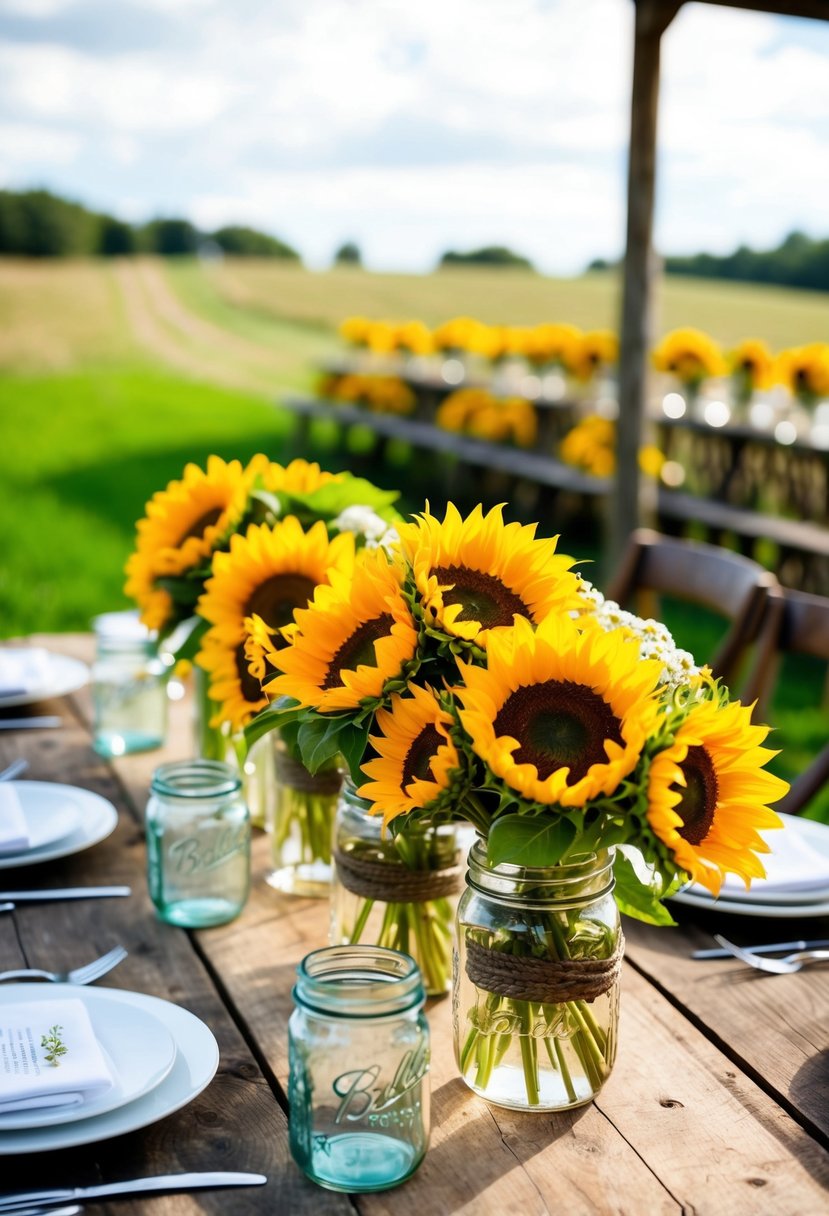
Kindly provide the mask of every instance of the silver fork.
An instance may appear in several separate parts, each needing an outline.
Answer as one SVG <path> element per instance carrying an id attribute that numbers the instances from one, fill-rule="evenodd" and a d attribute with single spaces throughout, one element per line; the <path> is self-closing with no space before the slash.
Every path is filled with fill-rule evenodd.
<path id="1" fill-rule="evenodd" d="M 89 984 L 100 978 L 127 957 L 127 950 L 119 946 L 85 966 L 65 972 L 54 972 L 37 969 L 22 969 L 0 972 L 0 981 L 25 980 L 46 980 L 54 982 L 81 985 Z"/>
<path id="2" fill-rule="evenodd" d="M 775 974 L 790 974 L 798 971 L 808 962 L 829 962 L 829 950 L 814 949 L 810 950 L 798 950 L 780 958 L 761 957 L 749 950 L 740 947 L 719 935 L 714 935 L 716 941 L 725 949 L 739 959 L 758 970 Z"/>

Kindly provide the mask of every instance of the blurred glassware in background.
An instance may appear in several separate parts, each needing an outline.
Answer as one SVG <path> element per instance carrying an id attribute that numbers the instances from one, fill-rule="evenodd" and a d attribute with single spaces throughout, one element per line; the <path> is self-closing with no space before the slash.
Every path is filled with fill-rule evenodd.
<path id="1" fill-rule="evenodd" d="M 92 670 L 92 688 L 94 712 L 93 746 L 100 755 L 110 757 L 162 747 L 167 731 L 167 666 L 158 653 L 156 635 L 140 622 L 137 611 L 105 613 L 94 617 L 92 623 L 96 638 L 96 655 Z"/>

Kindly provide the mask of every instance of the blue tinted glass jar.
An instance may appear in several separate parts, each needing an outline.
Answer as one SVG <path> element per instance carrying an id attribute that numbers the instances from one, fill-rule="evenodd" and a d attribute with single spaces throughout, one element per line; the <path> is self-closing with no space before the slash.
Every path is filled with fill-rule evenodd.
<path id="1" fill-rule="evenodd" d="M 158 655 L 155 636 L 142 625 L 135 612 L 101 614 L 93 620 L 96 642 L 96 655 L 92 670 L 92 689 L 94 714 L 93 745 L 98 754 L 110 757 L 158 748 L 164 744 L 167 730 L 167 667 Z"/>
<path id="2" fill-rule="evenodd" d="M 146 816 L 149 893 L 160 918 L 172 924 L 194 929 L 229 922 L 242 911 L 250 889 L 250 817 L 242 794 L 239 772 L 219 761 L 196 760 L 164 764 L 154 772 Z"/>
<path id="3" fill-rule="evenodd" d="M 296 1006 L 289 1023 L 289 1066 L 290 1142 L 293 1158 L 310 1179 L 328 1189 L 357 1193 L 383 1190 L 405 1181 L 418 1167 L 427 1149 L 429 1130 L 429 1033 L 423 1010 L 425 996 L 418 966 L 410 956 L 376 946 L 335 946 L 309 953 L 299 966 L 293 994 Z"/>

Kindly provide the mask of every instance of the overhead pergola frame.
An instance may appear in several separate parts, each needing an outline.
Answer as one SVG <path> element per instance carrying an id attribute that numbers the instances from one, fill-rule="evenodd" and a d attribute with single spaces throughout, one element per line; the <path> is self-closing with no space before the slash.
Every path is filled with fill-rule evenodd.
<path id="1" fill-rule="evenodd" d="M 655 487 L 640 475 L 638 456 L 644 438 L 648 352 L 652 343 L 651 297 L 655 273 L 652 241 L 657 155 L 657 130 L 661 37 L 686 0 L 635 0 L 635 28 L 628 173 L 626 250 L 624 261 L 619 371 L 619 422 L 617 430 L 617 477 L 609 501 L 607 536 L 610 568 L 616 567 L 632 530 L 653 517 Z M 829 21 L 829 0 L 728 0 L 701 0 L 707 4 Z"/>

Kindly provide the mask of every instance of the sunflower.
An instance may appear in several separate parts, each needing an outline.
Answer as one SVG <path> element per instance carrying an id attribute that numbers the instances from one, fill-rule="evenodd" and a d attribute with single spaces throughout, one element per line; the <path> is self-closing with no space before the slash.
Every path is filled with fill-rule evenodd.
<path id="1" fill-rule="evenodd" d="M 482 322 L 473 318 L 462 316 L 447 321 L 434 330 L 432 336 L 435 349 L 443 352 L 460 351 L 481 354 L 487 354 L 490 348 L 490 340 L 489 327 Z"/>
<path id="2" fill-rule="evenodd" d="M 746 339 L 728 354 L 728 361 L 731 374 L 739 384 L 752 389 L 765 389 L 771 386 L 774 358 L 765 343 L 758 339 Z"/>
<path id="3" fill-rule="evenodd" d="M 618 361 L 619 349 L 619 339 L 611 330 L 595 330 L 583 334 L 574 345 L 571 357 L 570 369 L 579 381 L 588 382 L 600 368 L 614 364 Z"/>
<path id="4" fill-rule="evenodd" d="M 796 397 L 805 405 L 812 406 L 822 397 L 829 396 L 829 343 L 815 342 L 802 347 L 785 350 L 778 356 L 774 373 L 777 381 L 787 386 Z"/>
<path id="5" fill-rule="evenodd" d="M 382 813 L 385 826 L 399 815 L 416 810 L 432 809 L 453 790 L 452 773 L 459 768 L 458 753 L 447 731 L 453 719 L 442 708 L 433 690 L 412 684 L 409 688 L 410 696 L 393 695 L 389 709 L 379 709 L 375 719 L 383 735 L 369 738 L 378 755 L 362 767 L 365 774 L 372 779 L 358 789 L 359 795 L 373 802 L 373 813 Z"/>
<path id="6" fill-rule="evenodd" d="M 605 633 L 587 620 L 578 626 L 567 616 L 551 615 L 534 631 L 527 620 L 517 619 L 514 630 L 491 637 L 485 668 L 459 663 L 466 685 L 456 693 L 463 705 L 459 717 L 475 751 L 495 776 L 530 802 L 578 807 L 602 795 L 612 795 L 637 763 L 645 743 L 657 724 L 660 710 L 655 691 L 662 664 L 640 659 L 639 646 L 620 630 Z"/>
<path id="7" fill-rule="evenodd" d="M 263 488 L 270 493 L 308 494 L 327 484 L 341 482 L 345 476 L 341 473 L 335 474 L 322 470 L 318 464 L 299 459 L 293 460 L 286 466 L 270 461 L 268 457 L 262 454 L 254 456 L 247 467 L 246 472 L 251 482 L 256 478 L 260 478 Z"/>
<path id="8" fill-rule="evenodd" d="M 271 636 L 270 648 L 279 645 L 274 636 L 280 628 L 292 623 L 294 611 L 307 605 L 318 585 L 327 583 L 333 570 L 349 573 L 354 562 L 354 538 L 345 532 L 330 540 L 324 522 L 318 521 L 306 534 L 295 517 L 289 516 L 275 526 L 251 525 L 245 533 L 232 536 L 229 552 L 215 554 L 212 575 L 198 604 L 198 614 L 212 625 L 205 636 L 197 662 L 211 677 L 209 697 L 222 706 L 211 726 L 227 720 L 234 731 L 242 728 L 254 712 L 268 704 L 258 681 L 250 674 L 245 648 L 247 636 L 246 620 L 260 619 Z"/>
<path id="9" fill-rule="evenodd" d="M 572 367 L 582 336 L 581 331 L 573 325 L 561 323 L 544 323 L 534 327 L 526 333 L 523 346 L 525 357 L 536 366 L 560 366 L 568 369 Z"/>
<path id="10" fill-rule="evenodd" d="M 266 652 L 266 658 L 280 673 L 264 688 L 270 698 L 286 695 L 305 707 L 327 714 L 377 705 L 382 701 L 387 685 L 410 674 L 416 654 L 418 637 L 410 609 L 401 591 L 402 569 L 390 564 L 382 548 L 360 551 L 352 578 L 332 572 L 329 586 L 319 586 L 309 607 L 296 613 L 296 624 L 287 647 Z"/>
<path id="11" fill-rule="evenodd" d="M 344 341 L 349 344 L 362 347 L 366 346 L 368 342 L 368 334 L 371 323 L 369 319 L 362 316 L 352 316 L 344 319 L 339 327 L 339 334 Z"/>
<path id="12" fill-rule="evenodd" d="M 423 356 L 431 354 L 434 349 L 431 331 L 422 321 L 414 320 L 401 324 L 396 331 L 396 348 L 416 356 Z"/>
<path id="13" fill-rule="evenodd" d="M 670 746 L 652 759 L 648 782 L 648 822 L 658 838 L 670 849 L 678 865 L 717 896 L 726 871 L 741 875 L 748 889 L 751 878 L 764 876 L 765 871 L 756 853 L 770 852 L 768 844 L 758 835 L 758 829 L 782 827 L 781 819 L 766 805 L 781 798 L 789 786 L 762 768 L 775 753 L 762 746 L 769 728 L 750 724 L 751 709 L 737 702 L 721 706 L 713 701 L 702 701 L 691 709 Z"/>
<path id="14" fill-rule="evenodd" d="M 689 327 L 674 330 L 667 334 L 653 351 L 652 360 L 657 370 L 674 374 L 682 384 L 689 388 L 697 388 L 706 377 L 725 374 L 727 367 L 719 346 L 711 337 L 699 330 Z"/>
<path id="15" fill-rule="evenodd" d="M 157 586 L 158 577 L 182 574 L 208 559 L 212 551 L 242 516 L 247 502 L 250 478 L 237 459 L 228 463 L 213 454 L 208 460 L 206 472 L 194 464 L 187 464 L 181 481 L 173 481 L 148 502 L 145 517 L 138 522 L 136 550 L 127 562 L 125 593 L 137 601 L 144 623 L 150 628 L 163 628 L 172 613 L 173 601 L 169 594 Z"/>
<path id="16" fill-rule="evenodd" d="M 511 627 L 517 616 L 538 622 L 551 612 L 562 613 L 579 606 L 576 577 L 571 571 L 573 559 L 555 552 L 557 538 L 542 540 L 535 538 L 535 525 L 504 524 L 501 505 L 491 509 L 485 517 L 480 503 L 464 521 L 451 502 L 442 523 L 427 510 L 412 523 L 399 528 L 401 550 L 411 566 L 416 590 L 427 625 L 447 637 L 485 648 L 494 628 Z"/>

